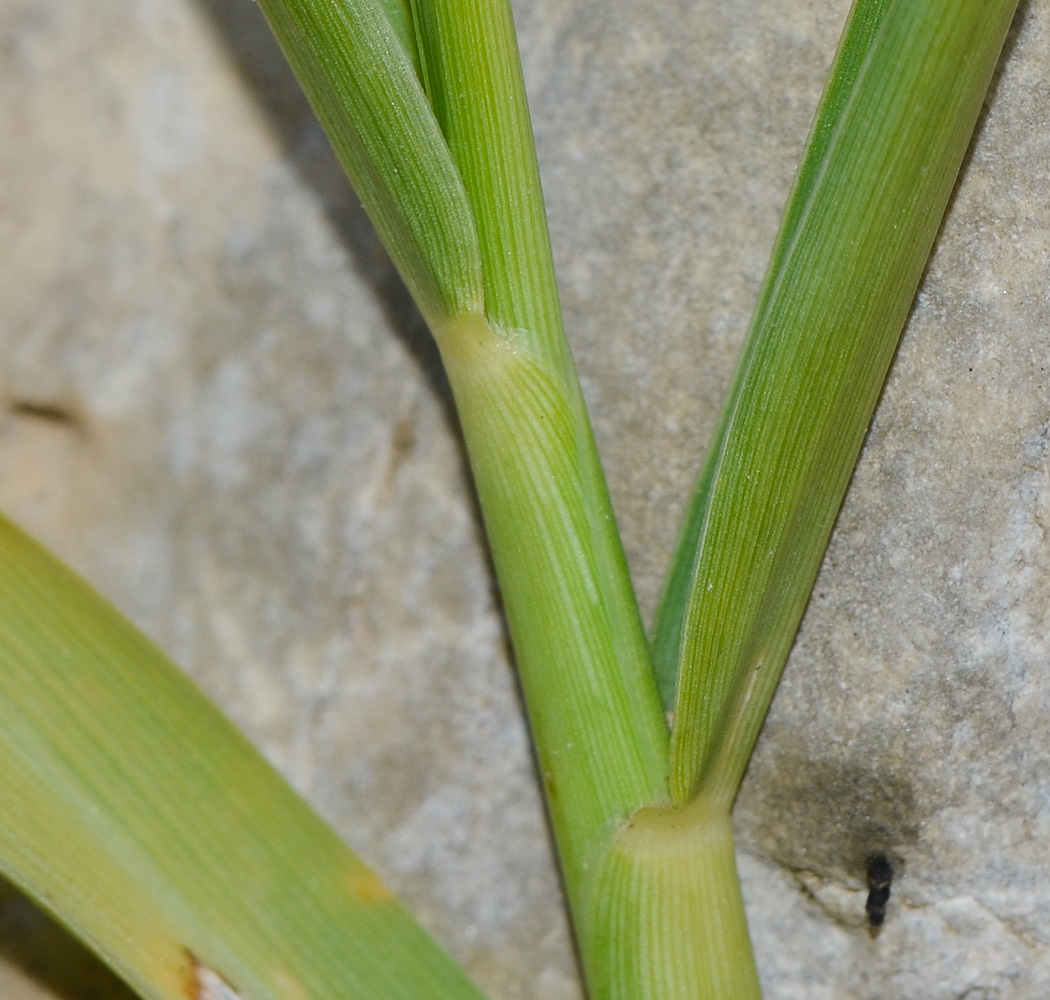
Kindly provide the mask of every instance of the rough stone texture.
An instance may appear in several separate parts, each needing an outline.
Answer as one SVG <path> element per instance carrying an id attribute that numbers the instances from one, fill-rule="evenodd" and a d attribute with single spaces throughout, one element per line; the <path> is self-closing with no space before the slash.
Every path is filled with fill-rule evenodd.
<path id="1" fill-rule="evenodd" d="M 580 993 L 496 604 L 444 384 L 424 332 L 248 0 L 0 0 L 0 506 L 56 549 L 174 655 L 352 844 L 371 860 L 494 998 L 578 999 Z M 1048 651 L 1050 478 L 1050 279 L 1050 2 L 1024 4 L 973 153 L 943 230 L 797 645 L 737 806 L 741 864 L 767 1000 L 1035 1000 L 1050 995 L 1050 655 Z M 705 1 L 537 0 L 517 6 L 565 308 L 644 608 L 651 611 L 685 500 L 718 411 L 846 5 L 842 0 Z M 21 1000 L 127 996 L 76 946 L 10 890 L 0 901 L 0 995 Z M 884 930 L 874 937 L 864 923 L 863 858 L 884 850 L 899 869 Z"/>

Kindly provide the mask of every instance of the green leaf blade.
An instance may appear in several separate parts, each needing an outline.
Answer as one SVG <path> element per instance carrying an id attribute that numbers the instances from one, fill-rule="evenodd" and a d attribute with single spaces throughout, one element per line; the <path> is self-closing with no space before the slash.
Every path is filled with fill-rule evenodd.
<path id="1" fill-rule="evenodd" d="M 679 667 L 672 744 L 671 787 L 676 801 L 686 801 L 699 791 L 732 800 L 790 648 L 898 339 L 958 171 L 1016 4 L 1011 0 L 894 0 L 873 7 L 878 27 L 852 36 L 868 47 L 861 59 L 836 62 L 854 76 L 839 90 L 842 100 L 827 103 L 838 119 L 827 130 L 815 129 L 816 167 L 800 172 L 799 206 L 789 207 L 707 475 L 705 500 L 693 510 L 694 541 L 682 541 L 671 577 L 679 588 L 688 579 L 688 598 L 679 591 L 665 598 L 664 628 L 684 622 L 675 638 L 656 636 L 657 649 L 677 648 Z"/>
<path id="2" fill-rule="evenodd" d="M 144 997 L 187 1000 L 199 963 L 232 985 L 244 1000 L 335 1000 L 351 995 L 402 1000 L 482 1000 L 479 992 L 415 922 L 372 871 L 353 855 L 232 726 L 163 655 L 81 581 L 10 524 L 0 518 L 0 802 L 0 869 L 65 924 Z"/>
<path id="3" fill-rule="evenodd" d="M 793 246 L 800 220 L 804 218 L 830 146 L 889 0 L 864 0 L 852 6 L 808 138 L 804 154 L 782 221 L 751 327 L 757 329 L 766 310 L 784 262 Z M 711 487 L 726 438 L 727 421 L 723 419 L 711 444 L 699 480 L 690 501 L 653 626 L 653 661 L 661 696 L 668 712 L 674 707 L 687 606 L 691 598 L 696 559 L 711 496 Z M 750 351 L 758 344 L 758 337 L 750 337 L 739 367 L 747 365 Z"/>

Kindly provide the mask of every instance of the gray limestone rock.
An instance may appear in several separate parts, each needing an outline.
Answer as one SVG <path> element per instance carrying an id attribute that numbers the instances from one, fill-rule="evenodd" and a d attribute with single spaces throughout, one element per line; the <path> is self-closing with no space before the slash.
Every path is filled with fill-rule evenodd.
<path id="1" fill-rule="evenodd" d="M 498 608 L 445 384 L 429 341 L 250 0 L 1 0 L 0 42 L 0 505 L 98 586 L 184 666 L 351 844 L 372 862 L 495 999 L 579 1000 L 576 971 Z M 790 662 L 736 808 L 741 867 L 767 1000 L 1034 1000 L 1050 995 L 1050 548 L 1050 301 L 1050 4 L 1029 0 L 1021 11 Z M 721 404 L 802 144 L 847 9 L 843 0 L 719 4 L 706 0 L 537 0 L 516 5 L 566 315 L 644 609 L 651 614 L 684 504 Z M 0 898 L 0 995 L 20 999 L 125 996 L 91 960 L 11 890 Z M 883 851 L 897 870 L 885 924 L 876 937 L 865 924 L 865 858 Z"/>

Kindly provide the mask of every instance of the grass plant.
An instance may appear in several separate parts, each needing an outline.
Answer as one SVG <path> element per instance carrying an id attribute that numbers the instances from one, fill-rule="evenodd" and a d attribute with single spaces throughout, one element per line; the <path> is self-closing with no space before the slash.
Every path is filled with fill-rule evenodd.
<path id="1" fill-rule="evenodd" d="M 856 0 L 787 208 L 733 388 L 683 529 L 650 643 L 643 629 L 561 317 L 511 11 L 506 0 L 259 0 L 389 252 L 436 338 L 455 398 L 502 594 L 588 988 L 593 1000 L 747 1000 L 760 995 L 734 863 L 729 811 L 793 638 L 1015 8 L 1017 0 Z M 7 806 L 0 820 L 0 868 L 80 936 L 145 997 L 262 1000 L 481 996 L 361 861 L 350 853 L 171 664 L 86 587 L 9 523 L 0 521 L 0 788 Z"/>

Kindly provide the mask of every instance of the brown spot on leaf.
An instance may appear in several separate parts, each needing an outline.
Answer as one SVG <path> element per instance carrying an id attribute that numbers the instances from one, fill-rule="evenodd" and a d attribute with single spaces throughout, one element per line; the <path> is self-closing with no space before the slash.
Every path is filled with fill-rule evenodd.
<path id="1" fill-rule="evenodd" d="M 544 786 L 548 803 L 552 804 L 556 801 L 558 792 L 557 786 L 552 772 L 544 770 L 543 777 Z"/>

